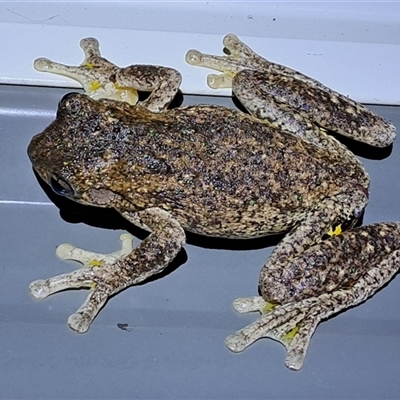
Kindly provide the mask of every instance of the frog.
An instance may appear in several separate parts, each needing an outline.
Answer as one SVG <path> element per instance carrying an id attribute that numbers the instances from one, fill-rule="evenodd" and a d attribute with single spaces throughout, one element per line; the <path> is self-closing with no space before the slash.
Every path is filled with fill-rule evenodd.
<path id="1" fill-rule="evenodd" d="M 69 93 L 60 100 L 55 119 L 40 133 L 33 137 L 28 147 L 28 155 L 37 174 L 59 195 L 85 205 L 114 209 L 135 226 L 148 231 L 148 236 L 133 248 L 131 236 L 121 236 L 122 249 L 110 254 L 94 253 L 69 245 L 61 245 L 57 251 L 59 257 L 80 262 L 82 268 L 53 277 L 32 282 L 28 288 L 34 298 L 41 299 L 65 289 L 88 288 L 90 293 L 80 308 L 68 318 L 68 327 L 79 333 L 87 332 L 97 314 L 110 297 L 163 271 L 186 244 L 186 232 L 212 237 L 247 240 L 280 233 L 285 234 L 262 267 L 259 280 L 259 296 L 235 300 L 234 307 L 239 312 L 260 311 L 262 315 L 256 322 L 227 338 L 226 345 L 231 351 L 238 352 L 264 336 L 283 342 L 287 351 L 286 366 L 293 370 L 301 369 L 314 330 L 321 320 L 358 303 L 378 290 L 397 271 L 398 249 L 398 224 L 354 228 L 368 203 L 370 178 L 360 160 L 338 140 L 328 133 L 333 124 L 336 132 L 378 147 L 390 146 L 396 136 L 395 127 L 360 104 L 327 88 L 320 83 L 298 72 L 263 59 L 233 34 L 228 34 L 223 41 L 230 55 L 212 56 L 191 49 L 186 56 L 188 63 L 218 69 L 222 74 L 209 76 L 209 84 L 215 87 L 231 87 L 248 112 L 210 104 L 199 104 L 169 109 L 169 105 L 179 89 L 181 78 L 179 72 L 170 67 L 139 65 L 119 68 L 101 56 L 97 39 L 87 38 L 80 41 L 86 58 L 78 68 L 41 59 L 34 65 L 40 69 L 69 76 L 82 82 L 86 93 Z M 126 94 L 144 90 L 152 93 L 144 102 Z M 264 96 L 270 78 L 277 93 Z"/>

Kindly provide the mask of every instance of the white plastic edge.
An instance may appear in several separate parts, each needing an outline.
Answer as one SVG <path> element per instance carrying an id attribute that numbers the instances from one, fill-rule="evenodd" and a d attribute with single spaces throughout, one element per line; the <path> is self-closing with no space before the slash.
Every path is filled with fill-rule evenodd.
<path id="1" fill-rule="evenodd" d="M 2 38 L 0 42 L 0 83 L 11 84 L 68 87 L 78 87 L 75 82 L 63 77 L 34 71 L 32 64 L 35 58 L 42 57 L 77 66 L 83 59 L 83 54 L 78 44 L 81 38 L 91 36 L 96 37 L 100 42 L 102 55 L 119 66 L 134 64 L 154 64 L 170 66 L 179 70 L 183 76 L 182 90 L 184 94 L 228 95 L 228 90 L 213 90 L 207 87 L 206 80 L 207 70 L 187 65 L 184 60 L 184 56 L 188 49 L 195 48 L 208 53 L 222 54 L 222 35 L 128 29 L 111 29 L 92 27 L 27 24 L 1 22 L 0 27 L 0 34 Z M 400 63 L 400 45 L 396 44 L 332 41 L 280 38 L 240 35 L 242 39 L 261 55 L 273 61 L 289 66 L 317 79 L 333 89 L 364 103 L 381 104 L 400 104 L 399 75 L 398 71 Z"/>

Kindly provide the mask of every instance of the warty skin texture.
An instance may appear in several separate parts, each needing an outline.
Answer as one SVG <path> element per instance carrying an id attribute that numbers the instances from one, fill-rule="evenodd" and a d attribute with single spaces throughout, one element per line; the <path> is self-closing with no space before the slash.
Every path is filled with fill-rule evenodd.
<path id="1" fill-rule="evenodd" d="M 41 59 L 36 64 L 50 72 L 68 74 L 82 83 L 88 95 L 70 94 L 60 102 L 56 120 L 30 142 L 28 154 L 36 171 L 57 193 L 84 204 L 114 208 L 132 223 L 152 232 L 137 248 L 120 253 L 114 258 L 88 256 L 84 253 L 62 257 L 81 260 L 85 268 L 52 278 L 33 282 L 30 289 L 34 297 L 42 298 L 65 288 L 90 287 L 88 299 L 69 320 L 70 328 L 84 333 L 109 296 L 162 270 L 176 255 L 185 242 L 185 231 L 216 237 L 248 239 L 289 230 L 261 270 L 259 285 L 262 298 L 237 299 L 234 306 L 239 312 L 262 311 L 260 319 L 227 339 L 227 346 L 234 351 L 240 351 L 260 337 L 271 337 L 282 342 L 288 349 L 287 367 L 294 369 L 301 368 L 313 331 L 321 320 L 370 296 L 396 272 L 398 267 L 398 224 L 384 224 L 348 231 L 330 238 L 333 228 L 354 224 L 368 203 L 369 177 L 360 161 L 342 144 L 326 132 L 329 128 L 372 145 L 383 147 L 393 142 L 396 132 L 392 125 L 356 102 L 293 70 L 270 62 L 259 56 L 233 35 L 227 35 L 223 41 L 231 56 L 210 56 L 191 49 L 186 58 L 189 63 L 219 70 L 221 75 L 210 75 L 208 82 L 213 87 L 230 87 L 251 115 L 220 106 L 198 105 L 169 110 L 165 109 L 179 88 L 180 73 L 169 68 L 143 65 L 119 68 L 100 56 L 98 42 L 91 38 L 81 40 L 86 60 L 78 67 L 71 67 Z M 147 90 L 153 92 L 144 103 L 118 101 L 137 90 Z"/>
<path id="2" fill-rule="evenodd" d="M 84 95 L 71 95 L 60 105 L 56 120 L 41 134 L 33 138 L 28 150 L 33 165 L 40 175 L 51 184 L 51 178 L 65 180 L 73 190 L 70 197 L 78 202 L 137 211 L 150 207 L 159 207 L 168 211 L 176 218 L 185 230 L 211 236 L 233 238 L 250 238 L 290 229 L 318 200 L 342 191 L 343 185 L 368 187 L 368 177 L 361 165 L 345 158 L 340 154 L 316 147 L 294 136 L 285 134 L 252 117 L 228 108 L 207 105 L 180 108 L 161 114 L 154 114 L 139 105 L 134 106 L 107 100 L 95 101 Z M 122 199 L 122 204 L 89 197 L 93 191 L 111 191 L 113 199 Z"/>

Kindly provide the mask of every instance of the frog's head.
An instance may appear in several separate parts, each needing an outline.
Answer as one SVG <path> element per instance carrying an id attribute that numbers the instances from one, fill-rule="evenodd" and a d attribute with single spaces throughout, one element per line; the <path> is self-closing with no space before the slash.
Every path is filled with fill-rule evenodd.
<path id="1" fill-rule="evenodd" d="M 112 193 L 109 188 L 111 179 L 119 169 L 116 165 L 119 161 L 116 153 L 111 148 L 110 143 L 115 133 L 110 126 L 116 120 L 113 116 L 113 111 L 118 112 L 118 108 L 107 107 L 109 100 L 96 101 L 83 94 L 69 93 L 60 101 L 56 119 L 41 133 L 33 137 L 28 148 L 28 154 L 34 168 L 41 178 L 50 185 L 56 193 L 81 203 L 100 206 L 108 206 L 112 200 Z"/>

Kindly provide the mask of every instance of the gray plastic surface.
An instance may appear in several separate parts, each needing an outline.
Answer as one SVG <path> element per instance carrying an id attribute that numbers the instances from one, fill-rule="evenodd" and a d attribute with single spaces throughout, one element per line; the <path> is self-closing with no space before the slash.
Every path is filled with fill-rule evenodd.
<path id="1" fill-rule="evenodd" d="M 303 370 L 294 373 L 284 366 L 285 351 L 281 345 L 271 340 L 260 340 L 242 353 L 233 355 L 224 345 L 225 337 L 256 319 L 257 314 L 237 315 L 230 304 L 237 297 L 257 295 L 258 273 L 277 240 L 269 239 L 245 245 L 251 249 L 234 250 L 237 244 L 192 237 L 177 261 L 162 278 L 126 290 L 108 301 L 87 334 L 79 335 L 69 329 L 65 321 L 82 303 L 88 291 L 74 290 L 56 294 L 41 302 L 33 301 L 28 294 L 28 285 L 33 280 L 69 271 L 80 265 L 59 261 L 53 252 L 58 244 L 68 242 L 91 250 L 110 252 L 119 247 L 119 235 L 127 225 L 115 214 L 61 204 L 59 209 L 51 202 L 34 175 L 26 153 L 27 145 L 34 134 L 41 132 L 53 118 L 59 100 L 66 90 L 45 88 L 0 86 L 0 246 L 2 253 L 0 264 L 0 399 L 112 398 L 207 399 L 377 399 L 400 398 L 400 280 L 396 278 L 370 300 L 320 324 L 312 340 Z M 371 198 L 363 223 L 398 220 L 400 215 L 399 197 L 400 151 L 396 141 L 391 153 L 356 148 L 371 175 Z M 377 112 L 400 127 L 400 107 L 371 107 Z M 186 104 L 211 102 L 232 105 L 230 98 L 185 98 Z"/>

